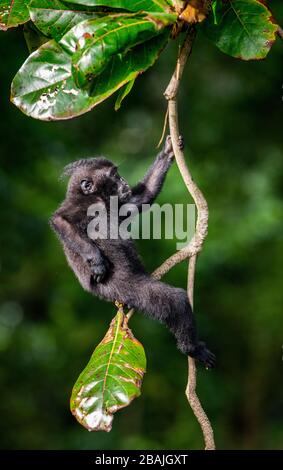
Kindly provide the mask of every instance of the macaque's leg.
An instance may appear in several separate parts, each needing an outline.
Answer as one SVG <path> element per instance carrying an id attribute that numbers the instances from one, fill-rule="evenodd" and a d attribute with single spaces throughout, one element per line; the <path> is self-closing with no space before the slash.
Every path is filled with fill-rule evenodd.
<path id="1" fill-rule="evenodd" d="M 207 367 L 213 367 L 215 363 L 215 357 L 206 347 L 204 343 L 198 340 L 194 315 L 189 303 L 186 291 L 179 288 L 175 288 L 161 282 L 153 280 L 151 277 L 145 277 L 145 279 L 137 284 L 131 299 L 131 292 L 128 293 L 128 301 L 132 306 L 137 308 L 146 313 L 151 317 L 166 325 L 176 338 L 177 346 L 184 354 L 189 355 L 197 359 Z"/>

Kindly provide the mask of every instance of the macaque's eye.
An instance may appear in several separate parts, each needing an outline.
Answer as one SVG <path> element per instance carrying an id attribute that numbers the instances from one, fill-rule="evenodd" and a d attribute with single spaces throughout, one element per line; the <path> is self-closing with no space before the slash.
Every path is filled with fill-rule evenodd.
<path id="1" fill-rule="evenodd" d="M 110 175 L 108 176 L 113 177 L 117 177 L 117 167 L 113 167 L 110 172 Z"/>
<path id="2" fill-rule="evenodd" d="M 117 167 L 116 167 L 111 170 L 110 176 L 117 180 L 118 180 L 122 183 L 125 183 L 125 179 L 123 178 L 119 175 Z"/>
<path id="3" fill-rule="evenodd" d="M 85 194 L 89 194 L 93 193 L 94 189 L 94 188 L 92 180 L 89 179 L 85 179 L 81 181 L 80 185 L 83 193 Z"/>

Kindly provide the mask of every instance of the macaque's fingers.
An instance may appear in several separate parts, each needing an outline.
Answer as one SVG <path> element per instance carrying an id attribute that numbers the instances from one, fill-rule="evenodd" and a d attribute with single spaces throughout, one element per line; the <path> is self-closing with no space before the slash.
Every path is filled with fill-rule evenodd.
<path id="1" fill-rule="evenodd" d="M 181 134 L 178 139 L 178 145 L 181 150 L 184 150 L 185 145 L 183 136 Z"/>
<path id="2" fill-rule="evenodd" d="M 97 283 L 103 282 L 107 274 L 108 268 L 106 264 L 107 263 L 101 263 L 97 264 L 92 260 L 87 261 L 89 262 L 91 272 L 93 279 L 94 282 Z"/>
<path id="3" fill-rule="evenodd" d="M 98 274 L 92 274 L 92 276 L 94 283 L 99 284 L 97 283 L 103 282 L 104 278 L 105 277 Z"/>

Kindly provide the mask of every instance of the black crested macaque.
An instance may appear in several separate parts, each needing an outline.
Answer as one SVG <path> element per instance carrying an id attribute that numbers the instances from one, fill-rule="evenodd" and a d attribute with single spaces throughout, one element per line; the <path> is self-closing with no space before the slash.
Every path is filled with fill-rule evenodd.
<path id="1" fill-rule="evenodd" d="M 89 206 L 102 201 L 108 210 L 110 206 L 110 196 L 118 196 L 119 206 L 126 203 L 135 204 L 140 212 L 143 204 L 151 204 L 160 192 L 168 170 L 174 158 L 171 140 L 168 135 L 164 148 L 157 156 L 154 162 L 142 180 L 131 189 L 127 182 L 119 176 L 116 166 L 107 159 L 100 157 L 79 160 L 66 166 L 63 174 L 70 177 L 65 200 L 51 218 L 50 223 L 61 241 L 68 262 L 84 289 L 101 298 L 110 301 L 118 301 L 139 310 L 166 325 L 176 338 L 178 348 L 185 354 L 193 357 L 209 368 L 215 366 L 215 356 L 206 348 L 205 343 L 198 340 L 194 316 L 185 290 L 173 287 L 154 279 L 147 273 L 138 256 L 133 240 L 120 237 L 116 239 L 90 239 L 87 232 L 88 225 L 93 218 L 87 215 Z"/>

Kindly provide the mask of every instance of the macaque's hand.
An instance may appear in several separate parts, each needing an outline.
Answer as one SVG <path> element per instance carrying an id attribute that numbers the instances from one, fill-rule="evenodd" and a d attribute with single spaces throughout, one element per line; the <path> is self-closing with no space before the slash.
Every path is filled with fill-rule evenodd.
<path id="1" fill-rule="evenodd" d="M 184 150 L 185 145 L 184 140 L 184 138 L 181 134 L 178 139 L 178 145 L 180 149 L 180 150 Z"/>
<path id="2" fill-rule="evenodd" d="M 94 283 L 98 284 L 99 283 L 103 282 L 106 278 L 109 270 L 109 264 L 105 258 L 99 261 L 99 262 L 95 259 L 89 259 L 88 262 L 91 272 Z"/>
<path id="3" fill-rule="evenodd" d="M 172 144 L 172 140 L 170 135 L 169 134 L 166 138 L 164 149 L 164 154 L 165 154 L 170 158 L 173 160 L 174 158 L 174 154 Z M 183 136 L 180 135 L 178 141 L 178 145 L 181 150 L 185 149 L 184 148 L 184 141 Z"/>

